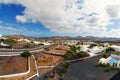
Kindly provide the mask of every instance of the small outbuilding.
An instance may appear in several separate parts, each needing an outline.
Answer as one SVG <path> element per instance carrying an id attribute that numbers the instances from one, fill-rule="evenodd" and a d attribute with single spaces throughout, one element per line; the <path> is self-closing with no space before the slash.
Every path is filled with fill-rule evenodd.
<path id="1" fill-rule="evenodd" d="M 99 60 L 100 63 L 106 63 L 104 62 L 108 59 L 102 58 L 100 59 Z"/>

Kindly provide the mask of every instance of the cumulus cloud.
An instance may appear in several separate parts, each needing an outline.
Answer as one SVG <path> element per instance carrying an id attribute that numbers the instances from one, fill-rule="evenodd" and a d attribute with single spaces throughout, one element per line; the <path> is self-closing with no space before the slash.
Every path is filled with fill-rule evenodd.
<path id="1" fill-rule="evenodd" d="M 107 12 L 110 18 L 120 18 L 120 5 L 108 5 L 106 11 L 107 9 Z"/>
<path id="2" fill-rule="evenodd" d="M 23 23 L 27 22 L 26 18 L 23 16 L 21 16 L 17 15 L 16 18 L 17 22 L 22 22 Z"/>
<path id="3" fill-rule="evenodd" d="M 71 33 L 79 35 L 80 34 L 86 33 L 87 35 L 100 36 L 115 36 L 119 34 L 118 31 L 120 29 L 112 29 L 109 31 L 107 31 L 107 25 L 110 25 L 114 23 L 110 21 L 113 19 L 120 19 L 120 5 L 119 0 L 34 0 L 0 0 L 0 3 L 9 4 L 14 4 L 21 5 L 25 7 L 25 10 L 22 12 L 25 14 L 21 15 L 16 15 L 16 20 L 19 22 L 25 23 L 26 22 L 39 22 L 43 24 L 47 28 L 51 30 L 52 31 L 60 33 Z M 116 34 L 111 34 L 114 32 Z"/>

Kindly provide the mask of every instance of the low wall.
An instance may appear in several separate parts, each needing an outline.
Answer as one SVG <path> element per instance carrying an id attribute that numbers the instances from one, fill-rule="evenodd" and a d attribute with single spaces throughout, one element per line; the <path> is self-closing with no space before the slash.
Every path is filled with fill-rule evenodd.
<path id="1" fill-rule="evenodd" d="M 101 55 L 100 53 L 103 53 L 101 52 L 98 53 L 100 54 L 96 53 L 96 55 L 92 56 L 85 57 L 72 60 L 68 60 L 64 62 L 70 62 L 70 63 L 79 61 L 84 60 L 90 58 Z"/>
<path id="2" fill-rule="evenodd" d="M 0 54 L 0 56 L 19 56 L 21 54 L 15 54 L 9 55 L 11 54 L 8 55 Z"/>
<path id="3" fill-rule="evenodd" d="M 6 78 L 13 77 L 22 76 L 30 73 L 30 58 L 28 58 L 28 71 L 22 73 L 18 73 L 14 74 L 4 75 L 0 76 L 0 78 Z"/>

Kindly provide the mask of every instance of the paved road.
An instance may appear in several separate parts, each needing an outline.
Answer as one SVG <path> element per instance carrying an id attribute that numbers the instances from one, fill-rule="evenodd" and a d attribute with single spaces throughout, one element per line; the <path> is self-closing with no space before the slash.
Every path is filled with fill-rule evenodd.
<path id="1" fill-rule="evenodd" d="M 48 46 L 42 46 L 40 47 L 35 48 L 23 49 L 0 49 L 0 55 L 15 55 L 20 54 L 25 51 L 29 51 L 40 50 Z"/>
<path id="2" fill-rule="evenodd" d="M 40 47 L 35 48 L 23 49 L 0 49 L 0 53 L 3 52 L 20 52 L 29 51 L 38 50 L 46 47 L 47 46 L 42 46 Z"/>
<path id="3" fill-rule="evenodd" d="M 65 80 L 108 80 L 118 72 L 117 70 L 109 71 L 111 72 L 106 72 L 104 71 L 105 69 L 101 67 L 96 67 L 96 65 L 99 60 L 102 56 L 102 55 L 99 56 L 91 58 L 81 61 L 75 62 L 76 63 L 71 63 L 70 68 L 69 67 L 68 72 L 66 72 L 64 76 L 65 76 L 64 79 Z M 114 79 L 116 78 L 112 79 L 110 80 L 120 80 L 120 79 Z M 116 76 L 117 78 L 118 76 L 118 75 Z M 119 75 L 120 76 L 120 73 Z"/>

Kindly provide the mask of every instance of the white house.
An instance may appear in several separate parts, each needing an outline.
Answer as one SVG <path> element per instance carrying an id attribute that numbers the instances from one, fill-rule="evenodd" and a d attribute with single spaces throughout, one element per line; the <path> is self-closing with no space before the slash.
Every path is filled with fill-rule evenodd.
<path id="1" fill-rule="evenodd" d="M 21 39 L 17 40 L 20 42 L 24 41 L 30 43 L 28 42 L 32 42 L 30 40 L 26 39 Z"/>
<path id="2" fill-rule="evenodd" d="M 48 45 L 52 45 L 50 43 L 46 42 L 42 43 L 47 46 Z"/>
<path id="3" fill-rule="evenodd" d="M 2 41 L 0 44 L 0 48 L 10 48 L 12 47 L 8 44 L 4 44 Z"/>
<path id="4" fill-rule="evenodd" d="M 81 51 L 88 51 L 89 49 L 89 47 L 88 49 L 89 45 L 81 45 Z"/>
<path id="5" fill-rule="evenodd" d="M 102 47 L 100 47 L 96 46 L 92 48 L 87 48 L 90 46 L 88 45 L 81 45 L 81 51 L 85 51 L 89 53 L 88 54 L 91 56 L 95 56 L 97 52 L 98 53 L 100 52 L 105 49 Z"/>
<path id="6" fill-rule="evenodd" d="M 109 43 L 104 43 L 104 46 L 109 46 Z"/>
<path id="7" fill-rule="evenodd" d="M 33 41 L 34 44 L 40 44 L 42 42 L 37 41 Z"/>
<path id="8" fill-rule="evenodd" d="M 105 49 L 102 47 L 94 46 L 96 47 L 94 47 L 91 49 L 90 50 L 91 53 L 98 53 L 102 51 L 103 50 Z"/>
<path id="9" fill-rule="evenodd" d="M 120 55 L 116 55 L 112 54 L 107 58 L 103 58 L 99 59 L 99 63 L 106 63 L 104 64 L 109 63 L 112 67 L 114 63 L 117 63 L 117 67 L 120 68 Z"/>
<path id="10" fill-rule="evenodd" d="M 110 46 L 116 50 L 116 51 L 120 51 L 120 46 L 114 45 Z"/>
<path id="11" fill-rule="evenodd" d="M 99 63 L 106 63 L 104 62 L 108 59 L 102 58 L 100 60 L 99 58 Z"/>

